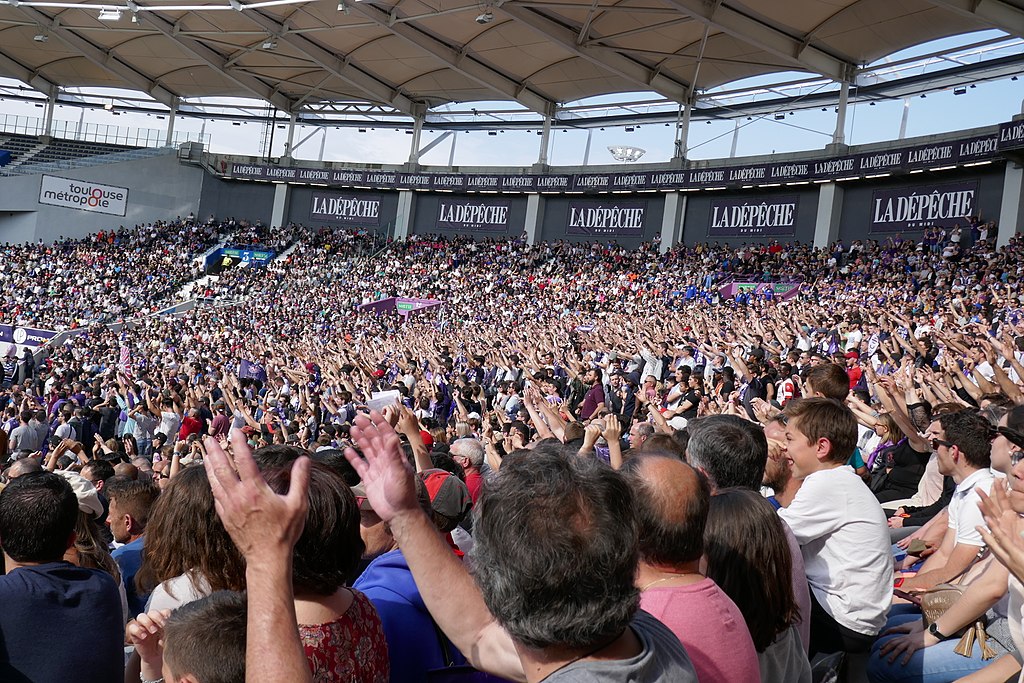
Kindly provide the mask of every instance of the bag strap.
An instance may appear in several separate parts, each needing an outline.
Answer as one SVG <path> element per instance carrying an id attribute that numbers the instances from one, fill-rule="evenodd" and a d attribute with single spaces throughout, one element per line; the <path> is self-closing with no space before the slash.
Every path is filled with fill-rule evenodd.
<path id="1" fill-rule="evenodd" d="M 949 579 L 946 583 L 951 583 L 956 582 L 956 585 L 960 585 L 968 572 L 979 562 L 989 556 L 990 550 L 987 546 L 982 550 L 980 550 L 967 566 L 960 572 Z"/>
<path id="2" fill-rule="evenodd" d="M 456 665 L 450 649 L 448 639 L 435 620 L 431 618 L 432 625 L 440 647 L 445 668 L 450 668 Z"/>

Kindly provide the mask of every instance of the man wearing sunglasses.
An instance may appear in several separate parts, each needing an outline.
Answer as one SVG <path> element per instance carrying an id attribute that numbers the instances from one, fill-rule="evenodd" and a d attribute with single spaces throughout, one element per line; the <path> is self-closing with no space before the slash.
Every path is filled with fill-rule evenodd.
<path id="1" fill-rule="evenodd" d="M 900 587 L 903 591 L 926 589 L 955 578 L 967 569 L 985 546 L 977 527 L 985 525 L 978 507 L 979 498 L 976 489 L 989 491 L 995 476 L 990 468 L 991 440 L 992 431 L 989 422 L 972 408 L 942 415 L 931 423 L 925 435 L 937 457 L 939 471 L 945 476 L 951 477 L 956 485 L 948 509 L 948 525 L 938 550 L 927 559 L 916 576 L 903 579 Z"/>

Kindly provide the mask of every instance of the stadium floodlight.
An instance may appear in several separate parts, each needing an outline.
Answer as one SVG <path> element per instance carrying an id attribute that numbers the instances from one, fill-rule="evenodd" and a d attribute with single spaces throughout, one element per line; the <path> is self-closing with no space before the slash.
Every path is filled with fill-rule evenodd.
<path id="1" fill-rule="evenodd" d="M 233 10 L 241 12 L 245 8 L 239 0 L 229 0 L 229 4 Z"/>
<path id="2" fill-rule="evenodd" d="M 44 33 L 37 33 L 33 38 L 34 42 L 44 43 L 48 41 L 48 35 Z"/>
<path id="3" fill-rule="evenodd" d="M 647 151 L 637 147 L 621 145 L 614 145 L 606 147 L 616 161 L 623 162 L 634 162 L 640 159 Z"/>
<path id="4" fill-rule="evenodd" d="M 98 17 L 100 21 L 116 22 L 121 20 L 122 16 L 122 10 L 105 8 L 100 10 Z"/>
<path id="5" fill-rule="evenodd" d="M 278 45 L 276 39 L 270 38 L 263 42 L 261 46 L 263 50 L 275 50 Z"/>

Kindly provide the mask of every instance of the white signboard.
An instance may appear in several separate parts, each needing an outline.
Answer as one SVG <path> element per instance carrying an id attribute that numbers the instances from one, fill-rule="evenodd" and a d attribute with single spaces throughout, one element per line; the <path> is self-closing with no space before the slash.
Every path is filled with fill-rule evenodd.
<path id="1" fill-rule="evenodd" d="M 54 176 L 42 175 L 39 203 L 92 212 L 120 216 L 126 216 L 129 188 L 104 185 L 89 181 L 74 180 Z"/>

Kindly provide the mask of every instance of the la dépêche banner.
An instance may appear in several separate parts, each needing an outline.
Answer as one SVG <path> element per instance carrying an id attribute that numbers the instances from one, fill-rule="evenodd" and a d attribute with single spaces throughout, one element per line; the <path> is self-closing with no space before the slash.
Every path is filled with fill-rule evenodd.
<path id="1" fill-rule="evenodd" d="M 619 236 L 630 237 L 643 235 L 644 222 L 647 206 L 646 201 L 625 200 L 617 202 L 574 201 L 569 203 L 567 234 L 574 235 Z"/>
<path id="2" fill-rule="evenodd" d="M 441 231 L 470 231 L 507 232 L 509 225 L 509 216 L 510 202 L 506 200 L 451 198 L 444 197 L 438 203 L 438 215 L 435 226 Z"/>
<path id="3" fill-rule="evenodd" d="M 576 174 L 484 174 L 406 172 L 394 170 L 372 170 L 287 167 L 225 162 L 222 175 L 233 179 L 312 184 L 366 190 L 403 190 L 514 193 L 593 193 L 654 190 L 712 189 L 747 186 L 771 186 L 785 183 L 849 179 L 916 170 L 940 169 L 964 164 L 998 160 L 1002 151 L 1024 147 L 1024 120 L 1002 124 L 995 132 L 946 141 L 861 153 L 769 163 L 711 166 L 699 161 L 687 168 L 678 169 Z M 338 212 L 329 204 L 314 199 L 316 219 L 343 222 L 352 210 L 370 210 L 363 205 L 342 207 Z M 366 222 L 358 214 L 351 222 Z M 353 200 L 373 201 L 362 197 L 348 197 Z M 331 192 L 317 193 L 331 198 Z"/>
<path id="4" fill-rule="evenodd" d="M 726 198 L 716 199 L 711 202 L 709 214 L 708 237 L 729 236 L 794 236 L 795 232 L 799 201 L 799 196 L 792 196 L 772 196 L 760 201 L 748 198 Z"/>
<path id="5" fill-rule="evenodd" d="M 55 176 L 41 175 L 39 203 L 90 212 L 124 217 L 126 214 L 129 189 L 86 181 L 70 179 Z"/>
<path id="6" fill-rule="evenodd" d="M 313 191 L 309 215 L 311 220 L 326 221 L 337 223 L 374 227 L 378 226 L 380 222 L 381 199 L 380 195 L 362 195 L 342 194 L 330 192 Z"/>
<path id="7" fill-rule="evenodd" d="M 905 231 L 915 231 L 933 227 L 950 228 L 957 224 L 967 227 L 967 218 L 976 212 L 978 184 L 975 180 L 951 183 L 923 185 L 875 190 L 872 196 L 869 233 L 895 233 Z"/>

